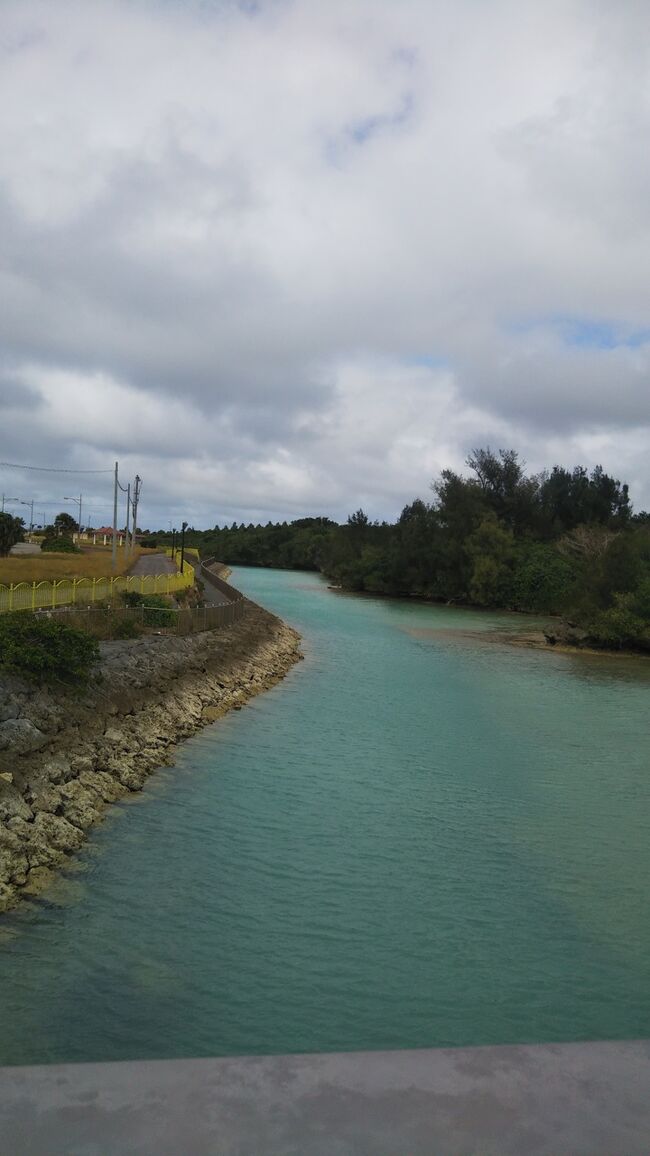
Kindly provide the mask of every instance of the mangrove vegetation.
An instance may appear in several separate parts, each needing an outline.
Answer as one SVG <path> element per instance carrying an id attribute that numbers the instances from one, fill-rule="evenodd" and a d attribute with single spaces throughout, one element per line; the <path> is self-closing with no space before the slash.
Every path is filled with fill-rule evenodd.
<path id="1" fill-rule="evenodd" d="M 650 514 L 633 512 L 627 486 L 597 467 L 590 472 L 580 465 L 570 469 L 561 466 L 530 476 L 514 450 L 495 451 L 477 448 L 467 460 L 468 474 L 445 470 L 432 484 L 429 500 L 417 499 L 405 506 L 395 524 L 373 521 L 359 508 L 342 526 L 326 517 L 301 518 L 289 523 L 243 524 L 188 534 L 188 543 L 228 564 L 320 570 L 332 583 L 347 590 L 422 598 L 449 603 L 559 615 L 565 619 L 568 640 L 606 647 L 650 650 Z"/>

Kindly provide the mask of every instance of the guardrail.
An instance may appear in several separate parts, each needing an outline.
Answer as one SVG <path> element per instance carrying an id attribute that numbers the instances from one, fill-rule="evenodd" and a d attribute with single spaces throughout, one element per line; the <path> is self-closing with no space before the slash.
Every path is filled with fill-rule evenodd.
<path id="1" fill-rule="evenodd" d="M 111 600 L 118 593 L 130 592 L 169 595 L 193 585 L 195 580 L 194 567 L 185 560 L 182 573 L 172 574 L 119 576 L 94 578 L 79 578 L 4 585 L 0 584 L 0 613 L 21 610 L 54 609 L 59 606 L 98 602 Z"/>
<path id="2" fill-rule="evenodd" d="M 26 1066 L 0 1069 L 0 1126 L 5 1154 L 49 1156 L 94 1151 L 110 1156 L 136 1151 L 139 1156 L 157 1156 L 170 1152 L 263 1154 L 281 1156 L 291 1153 L 372 1153 L 376 1156 L 429 1156 L 433 1153 L 474 1153 L 519 1156 L 523 1153 L 648 1156 L 650 1128 L 650 1046 L 646 1040 L 623 1043 L 587 1043 L 239 1057 Z"/>

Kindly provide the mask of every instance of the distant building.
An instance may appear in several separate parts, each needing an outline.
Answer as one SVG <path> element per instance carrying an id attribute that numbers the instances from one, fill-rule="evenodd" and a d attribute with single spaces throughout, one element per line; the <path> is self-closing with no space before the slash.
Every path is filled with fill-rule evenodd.
<path id="1" fill-rule="evenodd" d="M 113 532 L 113 527 L 104 526 L 96 529 L 87 529 L 86 536 L 92 539 L 93 545 L 100 544 L 106 545 L 112 542 Z M 118 545 L 122 546 L 124 531 L 118 530 Z"/>

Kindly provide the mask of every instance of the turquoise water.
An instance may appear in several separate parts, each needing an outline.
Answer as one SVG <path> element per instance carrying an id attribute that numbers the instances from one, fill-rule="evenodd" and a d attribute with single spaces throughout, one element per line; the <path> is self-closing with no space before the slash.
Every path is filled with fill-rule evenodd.
<path id="1" fill-rule="evenodd" d="M 282 684 L 184 744 L 174 768 L 161 770 L 138 797 L 112 809 L 57 892 L 0 923 L 0 1062 L 12 1063 L 650 1036 L 650 924 L 646 911 L 650 868 L 649 663 L 542 653 L 495 643 L 492 632 L 522 626 L 511 617 L 336 594 L 314 575 L 242 569 L 234 581 L 303 632 L 305 659 Z"/>

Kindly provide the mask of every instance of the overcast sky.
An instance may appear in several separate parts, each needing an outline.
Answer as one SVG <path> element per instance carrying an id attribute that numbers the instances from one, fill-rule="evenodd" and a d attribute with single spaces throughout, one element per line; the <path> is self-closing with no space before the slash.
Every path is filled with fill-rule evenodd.
<path id="1" fill-rule="evenodd" d="M 342 518 L 361 504 L 373 518 L 394 518 L 446 465 L 459 469 L 472 446 L 515 447 L 534 471 L 552 464 L 598 463 L 630 484 L 636 508 L 650 507 L 650 5 L 644 0 L 115 0 L 2 0 L 0 7 L 0 457 L 10 462 L 107 470 L 118 457 L 122 478 L 143 475 L 142 524 L 153 528 L 185 518 L 196 526 L 323 513 Z M 94 523 L 110 522 L 110 476 L 29 474 L 0 467 L 0 487 L 8 497 L 36 498 L 36 512 L 56 513 L 62 497 L 82 491 Z"/>

